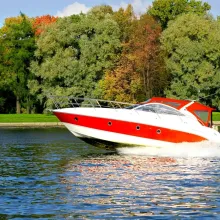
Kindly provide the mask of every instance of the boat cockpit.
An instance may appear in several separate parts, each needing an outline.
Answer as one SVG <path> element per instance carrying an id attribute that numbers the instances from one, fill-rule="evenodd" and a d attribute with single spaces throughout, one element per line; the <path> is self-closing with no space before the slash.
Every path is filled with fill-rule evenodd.
<path id="1" fill-rule="evenodd" d="M 153 112 L 159 114 L 165 114 L 181 116 L 190 116 L 191 118 L 195 118 L 201 125 L 209 127 L 212 127 L 212 113 L 215 109 L 206 106 L 202 104 L 195 101 L 189 100 L 180 100 L 168 98 L 164 98 L 154 97 L 142 103 L 135 104 L 131 106 L 127 107 L 127 109 L 131 109 L 140 110 L 147 112 Z"/>

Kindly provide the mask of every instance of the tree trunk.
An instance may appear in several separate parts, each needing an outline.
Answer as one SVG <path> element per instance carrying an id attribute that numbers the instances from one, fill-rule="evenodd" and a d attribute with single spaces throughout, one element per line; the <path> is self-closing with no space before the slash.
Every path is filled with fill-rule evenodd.
<path id="1" fill-rule="evenodd" d="M 151 98 L 151 91 L 150 93 L 151 89 L 150 80 L 149 67 L 149 63 L 147 66 L 146 77 L 145 75 L 146 79 L 146 96 L 148 99 Z"/>
<path id="2" fill-rule="evenodd" d="M 26 108 L 27 114 L 30 114 L 31 113 L 31 109 L 30 105 L 31 101 L 30 103 L 30 97 L 28 95 L 27 102 L 27 107 Z"/>
<path id="3" fill-rule="evenodd" d="M 29 104 L 26 109 L 28 115 L 29 114 L 31 113 Z"/>
<path id="4" fill-rule="evenodd" d="M 21 110 L 20 99 L 18 95 L 16 98 L 16 113 L 19 114 L 21 113 Z"/>
<path id="5" fill-rule="evenodd" d="M 144 82 L 143 83 L 145 96 L 147 96 L 147 91 L 146 78 L 145 72 L 143 70 L 143 80 Z"/>

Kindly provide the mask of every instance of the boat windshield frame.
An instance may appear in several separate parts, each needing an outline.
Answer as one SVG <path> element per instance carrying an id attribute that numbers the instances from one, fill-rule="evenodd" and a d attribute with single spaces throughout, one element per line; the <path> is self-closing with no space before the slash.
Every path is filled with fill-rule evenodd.
<path id="1" fill-rule="evenodd" d="M 132 104 L 134 105 L 130 105 L 124 108 L 130 110 L 133 109 L 134 109 L 144 104 Z"/>
<path id="2" fill-rule="evenodd" d="M 148 103 L 152 100 L 150 99 L 147 100 L 143 102 L 130 105 L 124 108 L 127 109 L 134 109 L 140 106 L 147 104 L 150 104 Z"/>
<path id="3" fill-rule="evenodd" d="M 174 115 L 177 116 L 185 116 L 185 114 L 184 114 L 175 108 L 165 104 L 161 103 L 148 103 L 144 104 L 141 104 L 134 108 L 132 109 L 135 110 L 147 112 L 150 112 L 158 114 Z"/>

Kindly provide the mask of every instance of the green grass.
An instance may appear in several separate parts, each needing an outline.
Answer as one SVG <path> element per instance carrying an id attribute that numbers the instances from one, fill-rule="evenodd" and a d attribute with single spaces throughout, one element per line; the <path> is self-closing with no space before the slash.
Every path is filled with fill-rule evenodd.
<path id="1" fill-rule="evenodd" d="M 59 122 L 59 120 L 55 117 L 57 116 L 45 114 L 0 114 L 0 123 L 15 123 L 32 122 Z M 213 121 L 220 121 L 220 112 L 214 112 L 213 115 Z"/>
<path id="2" fill-rule="evenodd" d="M 60 121 L 56 118 L 57 117 L 53 115 L 41 114 L 0 114 L 0 123 L 15 123 L 32 122 L 58 122 Z"/>
<path id="3" fill-rule="evenodd" d="M 220 121 L 220 112 L 213 112 L 213 121 Z"/>

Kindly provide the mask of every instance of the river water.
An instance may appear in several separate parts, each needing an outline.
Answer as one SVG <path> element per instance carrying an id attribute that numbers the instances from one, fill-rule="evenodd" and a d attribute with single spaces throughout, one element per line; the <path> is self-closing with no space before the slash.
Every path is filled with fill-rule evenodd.
<path id="1" fill-rule="evenodd" d="M 173 149 L 166 150 L 144 148 L 122 149 L 116 152 L 111 152 L 91 146 L 77 139 L 64 128 L 24 129 L 12 128 L 8 129 L 0 129 L 0 219 L 124 219 L 220 219 L 220 146 L 216 146 L 210 143 L 197 146 L 180 145 Z"/>

